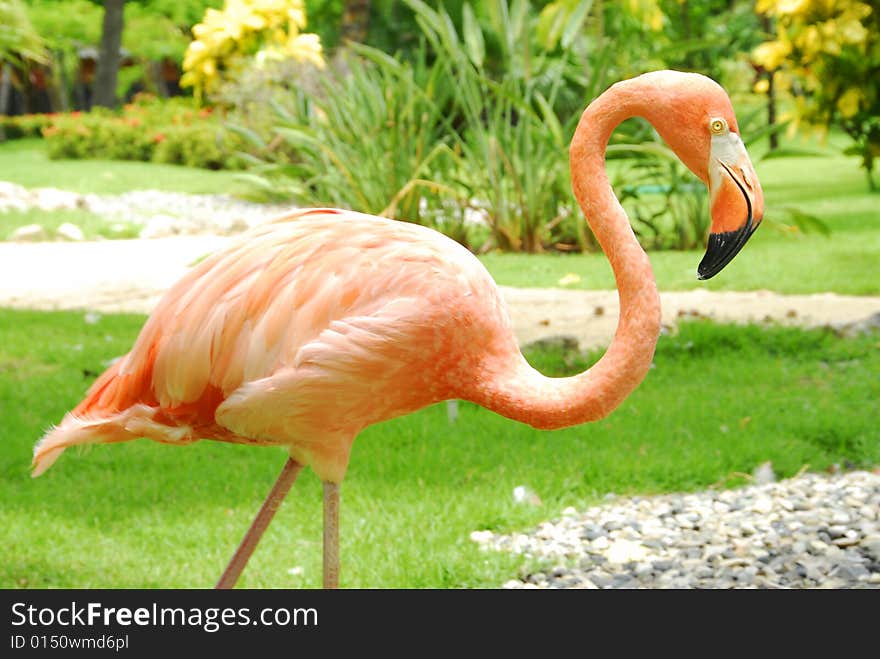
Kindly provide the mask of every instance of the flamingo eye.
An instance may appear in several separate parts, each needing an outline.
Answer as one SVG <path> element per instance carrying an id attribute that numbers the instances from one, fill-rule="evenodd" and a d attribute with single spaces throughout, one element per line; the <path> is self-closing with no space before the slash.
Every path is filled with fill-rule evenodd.
<path id="1" fill-rule="evenodd" d="M 712 118 L 709 123 L 710 131 L 715 135 L 720 135 L 726 132 L 728 127 L 726 121 L 722 118 Z"/>

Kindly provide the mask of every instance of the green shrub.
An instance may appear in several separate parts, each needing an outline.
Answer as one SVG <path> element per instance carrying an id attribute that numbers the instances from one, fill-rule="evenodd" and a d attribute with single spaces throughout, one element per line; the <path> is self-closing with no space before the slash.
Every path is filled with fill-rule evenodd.
<path id="1" fill-rule="evenodd" d="M 291 117 L 302 117 L 303 124 L 308 122 L 305 104 L 307 98 L 323 99 L 328 76 L 335 78 L 339 64 L 336 59 L 320 70 L 310 64 L 301 63 L 291 59 L 271 59 L 261 62 L 253 60 L 244 63 L 228 74 L 211 98 L 225 111 L 229 125 L 247 134 L 246 147 L 251 153 L 273 162 L 289 162 L 298 159 L 295 148 L 291 146 L 276 133 L 275 128 Z"/>
<path id="2" fill-rule="evenodd" d="M 192 126 L 173 126 L 165 131 L 154 134 L 153 138 L 154 146 L 152 156 L 152 161 L 161 163 L 178 164 L 194 167 L 210 169 L 239 169 L 242 165 L 241 160 L 234 153 L 240 146 L 240 140 L 232 133 L 215 124 L 205 124 Z"/>
<path id="3" fill-rule="evenodd" d="M 566 143 L 574 129 L 575 114 L 562 126 L 555 112 L 571 103 L 571 97 L 587 94 L 584 86 L 571 82 L 577 65 L 573 51 L 550 57 L 531 42 L 535 19 L 525 2 L 517 0 L 508 14 L 484 34 L 467 8 L 468 39 L 460 39 L 443 13 L 412 2 L 429 48 L 418 48 L 405 60 L 365 46 L 352 46 L 356 56 L 321 75 L 286 81 L 262 68 L 224 90 L 223 97 L 233 104 L 239 133 L 248 137 L 256 155 L 249 178 L 269 194 L 289 196 L 304 204 L 332 204 L 424 224 L 439 229 L 470 248 L 538 251 L 548 248 L 580 250 L 590 247 L 591 238 L 575 208 L 570 189 Z M 528 48 L 504 47 L 501 71 L 483 68 L 478 43 L 510 40 L 526 42 Z M 274 88 L 287 90 L 287 100 L 280 95 L 265 96 L 267 85 L 253 91 L 254 75 L 278 81 Z M 254 93 L 263 95 L 266 103 L 252 103 Z M 275 114 L 267 117 L 265 109 L 274 106 Z"/>
<path id="4" fill-rule="evenodd" d="M 143 128 L 140 121 L 131 117 L 119 117 L 106 110 L 95 110 L 90 113 L 77 116 L 65 115 L 58 115 L 53 123 L 43 131 L 49 158 L 94 158 L 124 160 L 148 160 L 151 147 L 149 136 Z"/>
<path id="5" fill-rule="evenodd" d="M 284 196 L 308 205 L 332 205 L 424 224 L 456 234 L 457 238 L 467 244 L 466 232 L 461 231 L 462 219 L 450 228 L 450 213 L 441 211 L 442 201 L 457 194 L 452 182 L 456 157 L 450 148 L 452 130 L 447 110 L 454 90 L 440 78 L 440 64 L 429 64 L 424 49 L 409 62 L 402 62 L 369 47 L 353 46 L 361 56 L 352 58 L 316 79 L 314 85 L 291 88 L 287 99 L 275 98 L 274 126 L 268 134 L 250 109 L 238 112 L 238 133 L 246 137 L 257 154 L 250 179 L 268 194 Z"/>
<path id="6" fill-rule="evenodd" d="M 575 82 L 578 64 L 573 42 L 549 52 L 535 38 L 538 18 L 526 1 L 495 0 L 489 24 L 480 25 L 469 5 L 464 5 L 464 29 L 459 36 L 448 15 L 417 0 L 406 0 L 415 12 L 424 35 L 444 67 L 445 83 L 455 90 L 454 113 L 462 123 L 455 135 L 455 149 L 461 152 L 461 179 L 468 193 L 458 199 L 482 209 L 490 230 L 493 245 L 505 251 L 539 252 L 545 249 L 584 250 L 591 242 L 571 194 L 568 147 L 579 114 L 569 110 L 565 96 L 587 94 L 584 84 Z M 493 71 L 488 68 L 485 56 L 486 43 L 498 43 L 499 53 Z"/>
<path id="7" fill-rule="evenodd" d="M 33 137 L 40 137 L 43 129 L 51 124 L 55 115 L 47 114 L 28 114 L 14 116 L 0 115 L 0 129 L 5 140 Z"/>
<path id="8" fill-rule="evenodd" d="M 42 129 L 49 158 L 96 158 L 116 160 L 154 161 L 211 169 L 234 168 L 242 166 L 234 151 L 240 147 L 240 140 L 234 135 L 224 130 L 221 122 L 210 109 L 199 109 L 185 99 L 160 100 L 148 95 L 142 95 L 118 112 L 97 108 L 88 113 L 74 113 L 52 116 L 50 124 Z"/>

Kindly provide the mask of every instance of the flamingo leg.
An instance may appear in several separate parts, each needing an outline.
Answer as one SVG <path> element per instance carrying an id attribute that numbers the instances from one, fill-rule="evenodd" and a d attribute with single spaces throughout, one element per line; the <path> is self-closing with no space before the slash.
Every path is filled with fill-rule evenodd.
<path id="1" fill-rule="evenodd" d="M 339 483 L 323 482 L 323 588 L 328 589 L 338 589 L 339 571 L 339 525 L 338 521 L 339 505 Z"/>
<path id="2" fill-rule="evenodd" d="M 290 457 L 285 464 L 275 484 L 260 509 L 220 579 L 215 586 L 216 589 L 230 589 L 234 586 L 269 524 L 292 486 L 303 466 Z"/>

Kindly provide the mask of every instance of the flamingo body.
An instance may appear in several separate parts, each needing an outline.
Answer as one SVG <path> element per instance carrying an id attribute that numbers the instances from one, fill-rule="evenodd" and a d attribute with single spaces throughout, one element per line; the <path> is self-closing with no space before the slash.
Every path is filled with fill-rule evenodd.
<path id="1" fill-rule="evenodd" d="M 252 230 L 237 244 L 202 261 L 164 295 L 131 349 L 95 383 L 87 396 L 35 450 L 36 474 L 44 471 L 66 446 L 94 441 L 117 441 L 145 437 L 174 445 L 205 439 L 260 445 L 286 445 L 297 462 L 311 466 L 322 480 L 339 483 L 344 477 L 351 443 L 361 428 L 452 397 L 475 398 L 488 357 L 502 363 L 520 355 L 505 305 L 491 276 L 470 252 L 444 235 L 417 225 L 336 209 L 314 209 L 298 212 Z"/>

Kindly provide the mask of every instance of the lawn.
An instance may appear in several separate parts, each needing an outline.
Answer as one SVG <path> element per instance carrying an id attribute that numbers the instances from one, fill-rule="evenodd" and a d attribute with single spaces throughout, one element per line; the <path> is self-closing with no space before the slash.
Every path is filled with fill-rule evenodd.
<path id="1" fill-rule="evenodd" d="M 40 139 L 30 138 L 0 143 L 0 180 L 7 181 L 30 188 L 37 187 L 52 187 L 80 193 L 119 194 L 138 189 L 150 189 L 197 194 L 224 192 L 244 192 L 245 188 L 237 180 L 233 172 L 205 170 L 174 165 L 114 160 L 53 160 L 46 155 Z"/>
<path id="2" fill-rule="evenodd" d="M 844 340 L 827 331 L 683 323 L 677 335 L 661 337 L 653 369 L 642 386 L 610 417 L 598 423 L 554 432 L 537 431 L 464 403 L 457 422 L 449 424 L 443 404 L 367 429 L 355 444 L 350 471 L 342 489 L 341 527 L 342 587 L 495 588 L 518 572 L 522 558 L 480 551 L 468 538 L 472 530 L 520 530 L 557 515 L 567 506 L 586 507 L 609 493 L 641 494 L 738 485 L 759 464 L 770 460 L 779 476 L 790 476 L 805 467 L 821 471 L 832 464 L 866 467 L 880 463 L 880 429 L 876 422 L 876 402 L 880 397 L 880 333 Z M 104 316 L 96 323 L 75 312 L 44 313 L 0 310 L 0 540 L 4 548 L 0 569 L 0 587 L 208 587 L 214 583 L 285 460 L 282 451 L 204 442 L 185 448 L 163 446 L 146 440 L 69 451 L 42 477 L 33 481 L 27 473 L 33 442 L 77 402 L 106 361 L 128 350 L 144 319 L 139 316 Z M 296 484 L 240 581 L 243 587 L 316 587 L 320 586 L 321 524 L 320 482 L 307 470 Z M 583 369 L 596 357 L 533 351 L 528 358 L 544 372 L 555 375 Z M 512 490 L 525 484 L 542 498 L 540 508 L 513 502 Z"/>

